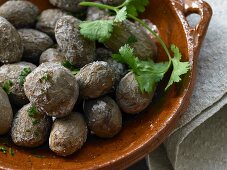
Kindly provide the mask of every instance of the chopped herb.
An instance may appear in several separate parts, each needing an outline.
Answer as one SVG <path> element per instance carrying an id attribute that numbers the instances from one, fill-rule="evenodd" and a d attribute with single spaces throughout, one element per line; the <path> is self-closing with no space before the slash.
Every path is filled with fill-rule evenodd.
<path id="1" fill-rule="evenodd" d="M 26 132 L 31 132 L 31 130 L 29 129 L 27 129 Z"/>
<path id="2" fill-rule="evenodd" d="M 35 125 L 39 123 L 40 122 L 36 119 L 33 119 L 32 122 L 33 125 Z"/>
<path id="3" fill-rule="evenodd" d="M 33 105 L 28 109 L 28 113 L 29 117 L 34 118 L 36 117 L 38 113 L 37 108 Z"/>
<path id="4" fill-rule="evenodd" d="M 69 61 L 67 60 L 62 63 L 62 64 L 65 68 L 69 69 L 72 73 L 72 74 L 76 75 L 80 70 Z"/>
<path id="5" fill-rule="evenodd" d="M 27 68 L 24 68 L 21 72 L 19 76 L 19 85 L 22 86 L 24 85 L 25 79 L 26 78 L 28 74 L 30 74 L 32 70 L 31 69 L 30 67 L 25 67 Z"/>
<path id="6" fill-rule="evenodd" d="M 28 109 L 28 114 L 30 118 L 31 116 L 32 120 L 32 124 L 35 125 L 39 123 L 39 121 L 37 119 L 38 112 L 37 108 L 33 105 Z"/>
<path id="7" fill-rule="evenodd" d="M 11 87 L 13 86 L 13 82 L 10 80 L 6 80 L 3 85 L 3 87 L 2 87 L 5 92 L 9 95 L 11 94 Z"/>
<path id="8" fill-rule="evenodd" d="M 9 148 L 9 152 L 11 156 L 14 156 L 15 154 L 13 150 L 11 149 L 13 148 Z"/>
<path id="9" fill-rule="evenodd" d="M 49 73 L 45 73 L 41 79 L 39 80 L 46 82 L 50 79 L 50 77 Z"/>
<path id="10" fill-rule="evenodd" d="M 0 151 L 4 153 L 5 155 L 7 153 L 7 149 L 3 146 L 0 146 Z"/>

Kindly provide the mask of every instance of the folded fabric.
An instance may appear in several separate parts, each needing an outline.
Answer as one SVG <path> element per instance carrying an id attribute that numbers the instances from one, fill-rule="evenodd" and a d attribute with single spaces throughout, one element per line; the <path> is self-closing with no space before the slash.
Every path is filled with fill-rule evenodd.
<path id="1" fill-rule="evenodd" d="M 205 138 L 210 140 L 214 138 L 206 131 L 207 134 L 202 135 L 199 133 L 192 132 L 199 126 L 208 119 L 220 111 L 227 103 L 227 27 L 227 1 L 219 0 L 206 0 L 212 6 L 214 14 L 206 37 L 202 48 L 198 63 L 198 70 L 196 83 L 195 87 L 188 110 L 184 113 L 172 135 L 166 140 L 165 145 L 166 151 L 174 169 L 212 169 L 221 169 L 227 166 L 227 157 L 226 150 L 216 150 L 218 152 L 212 151 L 220 154 L 220 159 L 216 158 L 215 161 L 208 161 L 208 158 L 211 152 L 203 152 L 199 149 L 195 150 L 193 146 L 193 140 L 197 139 L 197 144 Z M 223 129 L 225 128 L 218 127 L 222 125 L 217 121 L 213 122 L 219 125 L 214 125 L 220 129 L 210 129 L 210 133 Z M 154 159 L 154 154 L 151 154 L 148 160 L 149 167 L 153 167 L 152 163 Z M 200 159 L 192 155 L 199 155 L 204 156 L 204 159 Z M 217 140 L 216 146 L 222 145 L 222 141 Z M 209 150 L 209 147 L 220 148 L 208 145 L 207 147 L 201 146 Z M 213 144 L 211 140 L 206 144 Z M 225 137 L 225 141 L 227 141 L 227 134 Z M 227 121 L 227 116 L 223 118 Z M 222 157 L 224 154 L 226 159 L 226 160 Z M 159 164 L 156 160 L 154 164 Z M 210 135 L 210 139 L 206 137 Z M 185 143 L 189 141 L 192 143 Z M 196 153 L 194 152 L 201 152 L 202 153 Z M 223 166 L 218 165 L 223 164 Z"/>

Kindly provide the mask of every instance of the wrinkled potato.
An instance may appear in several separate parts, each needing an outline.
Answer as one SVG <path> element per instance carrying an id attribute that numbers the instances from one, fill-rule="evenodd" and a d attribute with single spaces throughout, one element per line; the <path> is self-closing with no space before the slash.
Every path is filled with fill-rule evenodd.
<path id="1" fill-rule="evenodd" d="M 5 18 L 13 25 L 17 28 L 28 27 L 29 27 L 33 26 L 39 14 L 39 10 L 37 6 L 36 6 L 30 2 L 25 0 L 21 1 L 20 1 L 13 0 L 5 2 L 3 5 L 0 6 L 0 16 L 4 17 Z"/>
<path id="2" fill-rule="evenodd" d="M 106 46 L 116 52 L 120 49 L 120 47 L 124 45 L 129 43 L 128 41 L 132 38 L 136 40 L 135 42 L 131 42 L 130 46 L 135 49 L 134 50 L 135 55 L 139 58 L 145 60 L 154 58 L 157 52 L 157 48 L 155 43 L 154 43 L 149 35 L 144 31 L 143 27 L 128 20 L 125 21 L 121 23 L 115 24 L 113 32 L 109 40 L 108 39 L 105 43 Z"/>
<path id="3" fill-rule="evenodd" d="M 26 78 L 26 82 L 25 80 L 24 87 L 25 93 L 28 98 L 30 102 L 36 106 L 38 110 L 45 113 L 49 116 L 58 117 L 62 117 L 66 116 L 70 114 L 78 98 L 79 92 L 78 85 L 75 78 L 68 69 L 64 67 L 59 63 L 46 62 L 42 64 L 38 67 L 30 74 Z"/>
<path id="4" fill-rule="evenodd" d="M 15 117 L 13 121 L 11 132 L 12 141 L 16 144 L 16 145 L 30 148 L 37 147 L 41 145 L 48 140 L 48 137 L 50 132 L 51 126 L 51 122 L 52 122 L 51 118 L 46 116 L 45 114 L 38 111 L 37 110 L 32 104 L 28 104 L 19 110 Z"/>
<path id="5" fill-rule="evenodd" d="M 21 60 L 23 52 L 23 47 L 21 38 L 17 31 L 5 18 L 1 17 L 0 18 L 0 62 L 5 63 L 11 63 L 18 62 Z"/>
<path id="6" fill-rule="evenodd" d="M 34 63 L 38 63 L 39 62 L 40 56 L 44 51 L 53 45 L 53 40 L 46 34 L 36 30 L 32 29 L 19 29 L 18 31 L 21 37 L 23 43 L 24 49 L 23 59 L 30 62 Z"/>
<path id="7" fill-rule="evenodd" d="M 129 72 L 120 82 L 117 88 L 116 93 L 116 99 L 119 106 L 124 112 L 131 114 L 135 114 L 139 113 L 145 109 L 151 103 L 154 93 L 149 94 L 145 93 L 144 94 L 140 91 L 138 83 L 136 80 L 135 75 L 131 72 Z"/>
<path id="8" fill-rule="evenodd" d="M 55 35 L 55 30 L 56 22 L 63 16 L 67 15 L 67 13 L 59 9 L 49 9 L 42 11 L 42 12 L 39 18 L 38 17 L 38 21 L 36 25 L 36 28 L 41 31 L 51 36 L 52 37 L 56 36 Z"/>
<path id="9" fill-rule="evenodd" d="M 39 64 L 41 64 L 47 62 L 59 62 L 61 63 L 65 61 L 66 60 L 63 54 L 58 50 L 53 48 L 50 48 L 48 49 L 41 54 Z"/>
<path id="10" fill-rule="evenodd" d="M 55 32 L 55 36 L 60 49 L 65 56 L 68 61 L 69 61 L 73 64 L 79 67 L 81 67 L 85 65 L 94 61 L 95 59 L 95 42 L 84 38 L 80 33 L 79 29 L 79 25 L 81 21 L 72 16 L 65 16 L 58 20 L 58 21 L 56 25 Z"/>
<path id="11" fill-rule="evenodd" d="M 114 100 L 109 97 L 103 97 L 98 99 L 90 100 L 84 102 L 84 111 L 87 119 L 88 125 L 88 126 L 93 133 L 100 137 L 107 138 L 111 138 L 117 134 L 118 134 L 122 127 L 122 115 L 120 110 L 118 106 Z"/>
<path id="12" fill-rule="evenodd" d="M 104 18 L 108 16 L 109 16 L 109 14 L 107 10 L 103 10 L 96 7 L 88 7 L 87 11 L 87 15 L 86 20 L 91 21 L 99 20 Z M 96 3 L 98 2 L 97 0 Z"/>
<path id="13" fill-rule="evenodd" d="M 31 70 L 29 71 L 33 71 L 36 67 L 36 66 L 30 63 L 26 62 L 18 62 L 20 63 L 10 64 L 4 65 L 0 67 L 0 86 L 2 87 L 6 81 L 11 81 L 12 83 L 12 85 L 10 89 L 10 93 L 9 97 L 11 102 L 19 106 L 22 106 L 28 103 L 30 103 L 29 102 L 24 92 L 24 88 L 23 84 L 20 79 L 20 75 L 22 75 L 23 70 L 27 68 Z"/>
<path id="14" fill-rule="evenodd" d="M 103 0 L 101 1 L 105 4 L 112 5 L 118 5 L 122 4 L 125 0 Z"/>
<path id="15" fill-rule="evenodd" d="M 84 10 L 84 7 L 79 5 L 80 1 L 81 2 L 85 0 L 49 0 L 51 4 L 61 9 L 62 9 L 72 12 L 78 12 L 82 10 L 83 8 Z"/>
<path id="16" fill-rule="evenodd" d="M 4 134 L 8 133 L 8 132 L 10 129 L 13 118 L 13 113 L 12 108 L 7 95 L 1 87 L 0 89 L 0 135 L 4 135 Z"/>
<path id="17" fill-rule="evenodd" d="M 116 80 L 115 84 L 118 84 L 120 82 L 121 78 L 123 78 L 126 73 L 127 73 L 126 66 L 123 64 L 119 63 L 110 56 L 112 56 L 112 52 L 107 49 L 103 48 L 98 48 L 96 51 L 96 57 L 99 61 L 103 61 L 107 62 L 113 71 L 115 75 L 115 82 Z"/>
<path id="18" fill-rule="evenodd" d="M 66 117 L 58 119 L 55 120 L 53 124 L 49 139 L 49 145 L 50 149 L 58 155 L 63 156 L 67 156 L 72 154 L 81 148 L 86 141 L 87 137 L 87 126 L 84 120 L 84 119 L 80 113 L 72 113 Z"/>
<path id="19" fill-rule="evenodd" d="M 89 98 L 97 98 L 108 93 L 112 88 L 114 86 L 115 80 L 115 76 L 112 70 L 107 62 L 99 61 L 98 62 L 94 62 L 87 65 L 83 67 L 80 71 L 76 76 L 77 81 L 79 85 L 80 92 L 80 96 L 86 99 Z"/>

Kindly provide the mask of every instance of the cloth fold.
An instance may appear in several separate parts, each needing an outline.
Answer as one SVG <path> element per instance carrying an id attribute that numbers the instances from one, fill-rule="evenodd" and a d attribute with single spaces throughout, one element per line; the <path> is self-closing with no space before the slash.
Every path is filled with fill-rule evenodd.
<path id="1" fill-rule="evenodd" d="M 199 143 L 205 139 L 211 139 L 211 141 L 207 142 L 208 146 L 201 145 L 200 148 L 205 148 L 209 150 L 209 147 L 216 147 L 211 146 L 213 137 L 209 136 L 215 131 L 219 133 L 227 140 L 227 133 L 222 133 L 218 130 L 225 129 L 223 124 L 219 124 L 219 121 L 214 121 L 216 114 L 221 115 L 227 122 L 227 116 L 223 113 L 227 111 L 225 106 L 227 103 L 227 1 L 219 0 L 206 0 L 212 6 L 214 14 L 209 27 L 200 55 L 198 63 L 198 68 L 196 84 L 193 93 L 188 110 L 183 115 L 178 123 L 177 127 L 169 138 L 164 143 L 167 154 L 174 169 L 199 169 L 212 169 L 216 166 L 217 170 L 227 167 L 227 152 L 224 153 L 225 149 L 216 151 L 213 149 L 214 154 L 220 152 L 220 159 L 216 159 L 216 161 L 205 159 L 209 157 L 210 152 L 205 152 L 201 149 L 194 150 L 193 140 L 195 140 Z M 156 165 L 161 164 L 165 164 L 160 158 L 157 162 L 154 152 L 146 159 L 150 169 L 155 170 Z M 205 123 L 208 130 L 200 133 L 194 133 L 197 129 L 201 130 Z M 218 129 L 210 129 L 206 122 L 212 122 L 217 124 L 210 127 L 218 127 Z M 199 155 L 203 152 L 204 159 L 198 159 L 195 155 Z M 215 146 L 222 145 L 222 143 L 216 143 Z M 159 152 L 159 155 L 165 157 L 163 153 Z M 221 140 L 217 140 L 217 142 L 224 142 Z M 192 153 L 194 152 L 202 152 L 200 153 Z M 193 143 L 186 143 L 190 141 Z M 219 150 L 219 147 L 215 148 Z M 159 170 L 163 169 L 157 168 Z"/>

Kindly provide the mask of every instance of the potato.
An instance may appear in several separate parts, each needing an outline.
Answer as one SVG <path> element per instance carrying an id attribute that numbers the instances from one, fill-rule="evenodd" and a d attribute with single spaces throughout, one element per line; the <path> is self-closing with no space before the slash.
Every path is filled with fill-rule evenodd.
<path id="1" fill-rule="evenodd" d="M 97 98 L 108 93 L 112 88 L 114 86 L 115 80 L 115 76 L 112 70 L 108 64 L 107 62 L 99 61 L 98 62 L 94 62 L 87 65 L 83 67 L 80 71 L 76 76 L 76 78 L 78 82 L 80 91 L 80 95 L 81 97 L 86 99 L 89 98 Z"/>
<path id="2" fill-rule="evenodd" d="M 98 48 L 96 51 L 96 56 L 97 60 L 102 61 L 103 61 L 107 62 L 113 71 L 115 75 L 115 82 L 116 80 L 115 84 L 118 84 L 123 77 L 124 77 L 127 72 L 126 67 L 124 64 L 119 63 L 110 56 L 112 56 L 112 52 L 110 50 L 103 48 Z"/>
<path id="3" fill-rule="evenodd" d="M 23 84 L 20 79 L 20 75 L 21 75 L 24 69 L 28 69 L 31 71 L 33 71 L 36 67 L 36 66 L 30 63 L 26 62 L 18 62 L 20 63 L 11 64 L 7 64 L 0 67 L 0 84 L 1 88 L 6 82 L 6 81 L 10 81 L 12 82 L 12 86 L 10 89 L 10 93 L 9 97 L 11 102 L 19 106 L 22 106 L 29 103 L 29 102 L 24 92 L 24 88 Z"/>
<path id="4" fill-rule="evenodd" d="M 48 49 L 41 54 L 39 63 L 41 64 L 47 62 L 57 62 L 61 63 L 65 61 L 66 60 L 63 54 L 58 50 L 54 48 L 50 48 Z"/>
<path id="5" fill-rule="evenodd" d="M 120 110 L 118 106 L 114 100 L 109 97 L 106 96 L 98 99 L 90 100 L 84 102 L 84 110 L 87 120 L 89 129 L 95 134 L 100 137 L 105 138 L 110 138 L 118 134 L 122 127 L 122 115 Z"/>
<path id="6" fill-rule="evenodd" d="M 109 14 L 107 10 L 103 10 L 96 7 L 88 7 L 87 11 L 87 15 L 86 20 L 93 21 L 103 19 L 108 16 L 109 16 Z M 96 3 L 98 2 L 97 0 Z"/>
<path id="7" fill-rule="evenodd" d="M 87 39 L 83 37 L 80 33 L 79 29 L 79 25 L 81 21 L 72 16 L 65 16 L 58 20 L 58 21 L 56 25 L 55 32 L 55 36 L 60 49 L 65 56 L 67 60 L 71 62 L 73 64 L 79 67 L 83 67 L 85 65 L 94 61 L 95 59 L 95 42 Z"/>
<path id="8" fill-rule="evenodd" d="M 8 132 L 10 129 L 13 118 L 13 113 L 12 108 L 11 106 L 7 95 L 1 87 L 0 90 L 0 135 L 4 135 L 4 134 L 8 133 Z"/>
<path id="9" fill-rule="evenodd" d="M 42 12 L 40 16 L 39 15 L 38 21 L 36 25 L 36 28 L 41 31 L 51 36 L 51 37 L 55 37 L 55 31 L 54 33 L 55 29 L 56 23 L 62 16 L 68 15 L 67 13 L 59 9 L 48 9 L 43 11 Z"/>
<path id="10" fill-rule="evenodd" d="M 0 18 L 0 62 L 5 63 L 11 63 L 18 62 L 21 60 L 23 52 L 23 45 L 20 36 L 17 31 L 5 18 L 1 17 Z"/>
<path id="11" fill-rule="evenodd" d="M 157 48 L 156 45 L 149 35 L 145 32 L 143 27 L 128 20 L 125 20 L 125 21 L 121 23 L 115 24 L 113 32 L 111 35 L 110 39 L 105 42 L 105 45 L 112 50 L 116 52 L 118 52 L 119 48 L 127 43 L 132 38 L 136 40 L 135 42 L 131 42 L 130 46 L 135 49 L 134 50 L 135 55 L 139 58 L 145 60 L 154 58 L 157 52 Z"/>
<path id="12" fill-rule="evenodd" d="M 11 132 L 12 141 L 18 146 L 21 146 L 30 148 L 37 147 L 41 145 L 48 140 L 49 132 L 50 134 L 51 124 L 52 120 L 43 113 L 39 112 L 32 104 L 28 104 L 19 110 L 15 117 L 13 121 Z"/>
<path id="13" fill-rule="evenodd" d="M 72 12 L 78 12 L 82 10 L 83 8 L 84 10 L 84 7 L 79 5 L 80 1 L 81 2 L 85 0 L 49 0 L 51 4 L 61 9 L 62 9 Z"/>
<path id="14" fill-rule="evenodd" d="M 80 113 L 71 113 L 69 116 L 55 120 L 53 124 L 49 139 L 49 145 L 50 149 L 58 155 L 63 156 L 67 156 L 72 154 L 81 148 L 86 141 L 87 137 L 87 126 L 84 120 L 84 119 Z"/>
<path id="15" fill-rule="evenodd" d="M 58 117 L 62 117 L 66 116 L 70 114 L 78 98 L 79 90 L 77 82 L 75 78 L 68 69 L 64 67 L 59 63 L 46 62 L 42 64 L 38 67 L 30 74 L 26 78 L 26 82 L 25 80 L 24 87 L 25 93 L 28 98 L 30 102 L 36 106 L 38 110 L 45 113 L 49 116 Z"/>
<path id="16" fill-rule="evenodd" d="M 134 114 L 139 113 L 145 109 L 151 103 L 154 93 L 148 94 L 149 93 L 144 93 L 144 94 L 140 91 L 138 83 L 136 80 L 135 75 L 131 72 L 129 72 L 120 82 L 117 88 L 116 93 L 116 99 L 119 106 L 123 111 L 130 114 Z"/>
<path id="17" fill-rule="evenodd" d="M 28 1 L 20 1 L 13 0 L 5 2 L 3 5 L 0 6 L 0 16 L 4 17 L 5 18 L 13 25 L 17 28 L 30 27 L 34 25 L 37 17 L 38 17 L 39 11 L 38 7 Z"/>
<path id="18" fill-rule="evenodd" d="M 44 51 L 53 45 L 53 40 L 46 34 L 36 30 L 32 29 L 19 29 L 18 31 L 21 37 L 23 43 L 24 49 L 23 59 L 26 61 L 31 62 L 36 64 L 39 62 L 40 56 Z"/>

